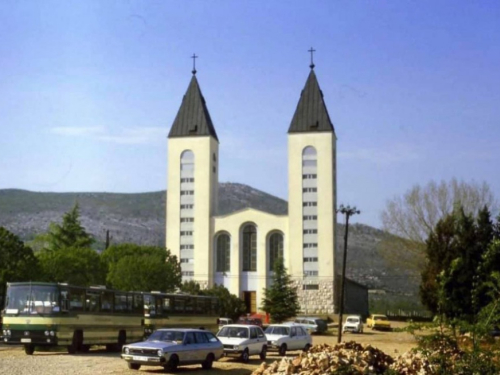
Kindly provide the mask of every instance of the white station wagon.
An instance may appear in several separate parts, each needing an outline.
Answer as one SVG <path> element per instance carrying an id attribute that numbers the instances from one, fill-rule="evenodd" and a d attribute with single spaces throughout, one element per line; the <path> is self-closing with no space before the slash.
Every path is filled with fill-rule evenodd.
<path id="1" fill-rule="evenodd" d="M 259 326 L 249 325 L 243 325 L 234 324 L 224 326 L 217 334 L 217 338 L 222 342 L 224 349 L 224 354 L 227 356 L 238 356 L 243 362 L 248 363 L 250 355 L 259 355 L 262 360 L 266 359 L 267 349 L 267 340 L 265 334 Z"/>
<path id="2" fill-rule="evenodd" d="M 312 339 L 306 328 L 300 325 L 292 323 L 287 323 L 283 324 L 272 324 L 266 328 L 265 332 L 268 342 L 268 350 L 277 350 L 281 356 L 285 356 L 288 349 L 289 350 L 301 350 L 308 351 L 312 344 Z"/>
<path id="3" fill-rule="evenodd" d="M 121 357 L 127 362 L 129 368 L 133 370 L 137 370 L 142 366 L 162 366 L 166 370 L 171 371 L 175 371 L 179 365 L 196 364 L 201 364 L 204 370 L 212 368 L 213 362 L 221 358 L 223 354 L 223 347 L 221 343 L 213 333 L 204 330 L 194 329 L 159 329 L 152 333 L 146 341 L 131 344 L 123 346 Z"/>

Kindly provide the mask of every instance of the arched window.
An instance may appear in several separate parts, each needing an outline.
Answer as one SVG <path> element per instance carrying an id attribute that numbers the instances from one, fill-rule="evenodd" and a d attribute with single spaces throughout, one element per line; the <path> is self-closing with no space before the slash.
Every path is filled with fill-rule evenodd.
<path id="1" fill-rule="evenodd" d="M 243 248 L 243 271 L 257 271 L 257 258 L 256 229 L 254 225 L 246 225 L 243 230 L 243 242 L 242 240 Z"/>
<path id="2" fill-rule="evenodd" d="M 222 234 L 217 237 L 216 247 L 216 272 L 230 272 L 230 236 L 226 234 Z"/>
<path id="3" fill-rule="evenodd" d="M 187 150 L 182 152 L 181 157 L 181 171 L 195 170 L 194 169 L 194 154 L 191 150 Z"/>
<path id="4" fill-rule="evenodd" d="M 269 271 L 273 271 L 276 262 L 278 258 L 283 258 L 284 254 L 283 253 L 283 235 L 280 233 L 275 233 L 270 236 L 269 241 Z"/>

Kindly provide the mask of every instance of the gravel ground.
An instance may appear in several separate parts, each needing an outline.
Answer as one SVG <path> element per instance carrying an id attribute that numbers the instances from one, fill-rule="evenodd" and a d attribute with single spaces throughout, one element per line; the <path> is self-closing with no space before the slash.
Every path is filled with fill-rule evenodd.
<path id="1" fill-rule="evenodd" d="M 161 367 L 143 367 L 138 371 L 129 370 L 126 364 L 120 357 L 120 353 L 110 353 L 97 349 L 93 349 L 87 354 L 68 355 L 64 352 L 37 352 L 32 356 L 27 356 L 22 348 L 14 347 L 0 346 L 0 374 L 11 375 L 63 375 L 72 374 L 79 375 L 102 374 L 149 374 L 165 373 Z M 402 332 L 383 332 L 366 329 L 364 334 L 352 334 L 348 333 L 343 336 L 343 341 L 354 341 L 364 344 L 369 344 L 380 349 L 390 355 L 401 354 L 415 346 L 415 340 L 409 334 Z M 248 364 L 244 364 L 233 358 L 226 358 L 214 363 L 214 369 L 210 371 L 210 375 L 248 375 L 258 367 L 262 362 L 257 356 L 253 356 Z M 329 335 L 313 336 L 313 344 L 327 343 L 334 345 L 337 341 L 336 332 Z M 202 370 L 200 365 L 180 367 L 176 374 L 206 374 L 207 370 Z M 271 363 L 281 358 L 275 353 L 269 353 L 266 362 Z M 393 324 L 397 327 L 403 326 L 399 323 Z M 291 356 L 299 353 L 289 352 Z"/>

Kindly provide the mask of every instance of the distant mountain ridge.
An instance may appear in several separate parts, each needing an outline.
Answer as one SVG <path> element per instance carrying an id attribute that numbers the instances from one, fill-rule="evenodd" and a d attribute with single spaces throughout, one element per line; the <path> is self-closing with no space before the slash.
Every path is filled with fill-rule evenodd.
<path id="1" fill-rule="evenodd" d="M 14 189 L 2 189 L 0 193 L 0 225 L 27 241 L 33 239 L 35 235 L 47 231 L 51 222 L 60 222 L 64 213 L 68 212 L 77 201 L 79 205 L 82 225 L 102 244 L 105 240 L 106 230 L 110 231 L 112 243 L 132 242 L 145 245 L 165 246 L 165 231 L 166 191 L 127 194 L 123 193 L 56 193 L 36 192 Z M 384 231 L 362 224 L 355 224 L 349 226 L 349 243 L 347 277 L 371 288 L 382 289 L 407 294 L 414 294 L 418 285 L 414 281 L 418 272 L 410 265 L 406 268 L 395 268 L 380 252 L 379 245 L 385 235 Z M 223 215 L 248 207 L 279 215 L 286 215 L 288 211 L 288 203 L 284 200 L 243 184 L 235 183 L 220 183 L 219 188 L 219 197 L 218 214 Z M 344 225 L 338 223 L 336 258 L 338 267 L 342 258 L 343 248 Z"/>

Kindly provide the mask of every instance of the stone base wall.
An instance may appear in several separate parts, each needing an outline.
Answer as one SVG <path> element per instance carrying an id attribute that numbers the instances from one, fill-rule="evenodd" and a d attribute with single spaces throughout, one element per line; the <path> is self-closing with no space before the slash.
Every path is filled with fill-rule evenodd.
<path id="1" fill-rule="evenodd" d="M 335 312 L 334 293 L 334 285 L 333 281 L 318 281 L 318 290 L 309 289 L 305 290 L 303 288 L 304 285 L 312 285 L 311 280 L 298 279 L 294 281 L 294 285 L 297 289 L 298 300 L 301 307 L 301 314 L 306 315 L 317 315 L 332 314 Z"/>

